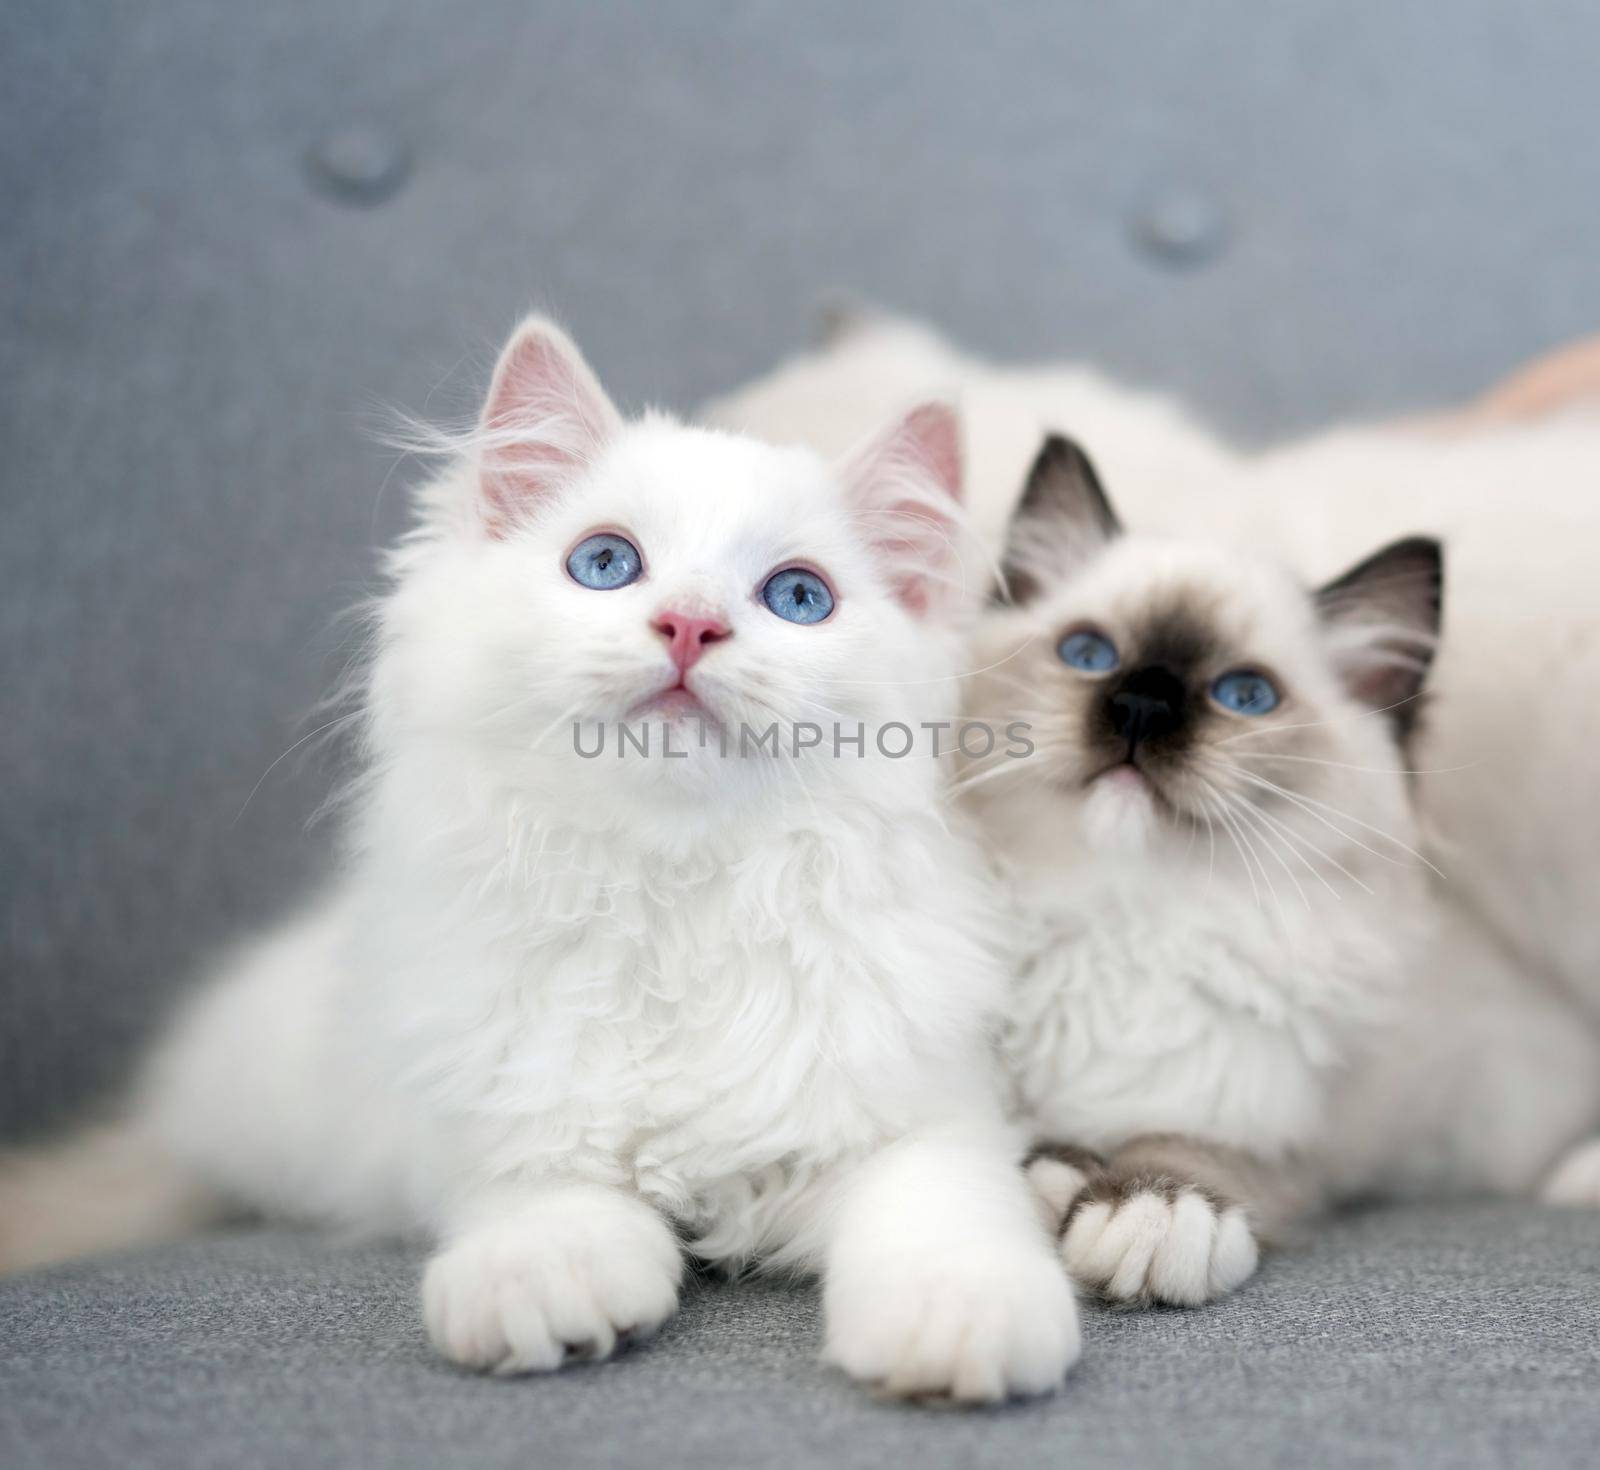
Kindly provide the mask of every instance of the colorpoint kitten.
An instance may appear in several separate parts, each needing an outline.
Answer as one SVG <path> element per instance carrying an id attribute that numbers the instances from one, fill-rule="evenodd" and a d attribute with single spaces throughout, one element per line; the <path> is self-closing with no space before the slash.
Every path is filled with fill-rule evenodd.
<path id="1" fill-rule="evenodd" d="M 427 1331 L 447 1358 L 496 1373 L 547 1370 L 651 1333 L 675 1308 L 684 1247 L 704 1260 L 821 1271 L 828 1359 L 890 1392 L 985 1400 L 1051 1390 L 1078 1352 L 1075 1302 L 1016 1164 L 1021 1146 L 1002 1118 L 986 1046 L 1005 980 L 989 938 L 995 904 L 975 847 L 952 833 L 932 760 L 811 759 L 696 740 L 692 718 L 726 729 L 832 716 L 869 726 L 932 717 L 956 669 L 959 447 L 952 412 L 935 404 L 912 412 L 841 464 L 652 416 L 625 423 L 565 335 L 535 318 L 504 349 L 478 431 L 448 470 L 421 492 L 417 527 L 393 554 L 367 694 L 367 762 L 347 869 L 335 892 L 228 960 L 162 1043 L 121 1122 L 0 1170 L 0 1259 L 12 1266 L 182 1233 L 233 1207 L 438 1239 L 423 1287 Z M 582 759 L 571 732 L 630 718 L 674 727 L 683 757 Z"/>
<path id="2" fill-rule="evenodd" d="M 1512 957 L 1450 895 L 1409 817 L 1412 747 L 1440 609 L 1439 546 L 1421 537 L 1393 544 L 1309 596 L 1266 560 L 1202 543 L 1124 536 L 1082 451 L 1055 437 L 1036 461 L 1011 531 L 1006 560 L 1011 605 L 998 606 L 978 640 L 980 706 L 1005 704 L 1027 720 L 1048 768 L 993 765 L 968 777 L 990 837 L 1017 881 L 1033 950 L 1018 982 L 1005 1047 L 1027 1114 L 1050 1141 L 1030 1173 L 1063 1218 L 1063 1256 L 1076 1276 L 1115 1300 L 1194 1303 L 1232 1288 L 1254 1268 L 1256 1243 L 1308 1207 L 1351 1195 L 1544 1191 L 1555 1201 L 1584 1204 L 1592 1149 L 1577 1149 L 1550 1174 L 1551 1162 L 1600 1120 L 1600 1043 L 1565 997 Z"/>
<path id="3" fill-rule="evenodd" d="M 1399 991 L 1420 953 L 1425 867 L 1415 859 L 1401 747 L 1414 720 L 1436 633 L 1442 580 L 1438 544 L 1418 538 L 1386 548 L 1316 593 L 1269 560 L 1220 545 L 1124 534 L 1084 453 L 1054 436 L 1036 461 L 1006 543 L 1004 594 L 977 632 L 972 697 L 978 709 L 1003 709 L 1030 724 L 1034 759 L 977 763 L 962 780 L 1014 891 L 1025 953 L 1002 1046 L 1026 1117 L 1041 1140 L 1070 1147 L 1034 1163 L 1032 1176 L 1066 1219 L 1062 1252 L 1075 1275 L 1115 1299 L 1196 1303 L 1238 1284 L 1255 1266 L 1257 1232 L 1269 1236 L 1303 1206 L 1305 1158 L 1322 1141 L 1333 1082 Z"/>

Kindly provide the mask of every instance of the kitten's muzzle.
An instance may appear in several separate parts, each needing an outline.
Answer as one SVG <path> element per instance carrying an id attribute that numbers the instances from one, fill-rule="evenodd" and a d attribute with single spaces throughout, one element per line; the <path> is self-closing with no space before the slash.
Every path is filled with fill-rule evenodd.
<path id="1" fill-rule="evenodd" d="M 1112 730 L 1118 738 L 1126 742 L 1130 759 L 1141 744 L 1175 732 L 1183 723 L 1186 692 L 1183 682 L 1169 670 L 1160 666 L 1148 666 L 1132 670 L 1107 700 L 1106 714 Z"/>

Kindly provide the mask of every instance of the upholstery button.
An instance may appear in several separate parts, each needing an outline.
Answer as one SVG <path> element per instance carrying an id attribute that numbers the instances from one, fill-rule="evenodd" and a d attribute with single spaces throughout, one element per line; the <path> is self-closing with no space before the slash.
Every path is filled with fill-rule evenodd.
<path id="1" fill-rule="evenodd" d="M 1135 245 L 1146 257 L 1169 267 L 1190 268 L 1206 263 L 1220 252 L 1227 237 L 1227 220 L 1221 204 L 1210 191 L 1195 183 L 1168 180 L 1148 189 L 1136 204 L 1130 219 L 1130 234 Z"/>
<path id="2" fill-rule="evenodd" d="M 410 175 L 411 159 L 407 146 L 386 131 L 370 125 L 356 123 L 326 135 L 309 150 L 307 165 L 313 182 L 321 192 L 344 203 L 365 206 L 381 203 L 396 193 Z"/>

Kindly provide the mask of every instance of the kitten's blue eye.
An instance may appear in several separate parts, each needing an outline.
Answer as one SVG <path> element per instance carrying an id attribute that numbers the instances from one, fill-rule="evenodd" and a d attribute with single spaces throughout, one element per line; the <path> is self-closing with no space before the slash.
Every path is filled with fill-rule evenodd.
<path id="1" fill-rule="evenodd" d="M 1219 705 L 1232 712 L 1249 716 L 1265 715 L 1280 703 L 1280 695 L 1272 682 L 1263 675 L 1250 671 L 1233 671 L 1218 678 L 1211 688 L 1212 697 Z"/>
<path id="2" fill-rule="evenodd" d="M 600 533 L 587 538 L 574 549 L 567 560 L 567 568 L 573 579 L 583 586 L 595 590 L 615 590 L 636 581 L 642 573 L 642 559 L 636 547 L 622 536 L 610 533 Z"/>
<path id="3" fill-rule="evenodd" d="M 1068 666 L 1089 673 L 1104 673 L 1114 670 L 1120 662 L 1115 645 L 1102 634 L 1089 631 L 1077 631 L 1064 638 L 1058 648 L 1058 655 Z"/>
<path id="4" fill-rule="evenodd" d="M 768 608 L 780 618 L 800 624 L 813 624 L 826 619 L 834 608 L 833 597 L 823 579 L 815 573 L 802 568 L 788 568 L 772 575 L 763 586 L 762 597 Z"/>

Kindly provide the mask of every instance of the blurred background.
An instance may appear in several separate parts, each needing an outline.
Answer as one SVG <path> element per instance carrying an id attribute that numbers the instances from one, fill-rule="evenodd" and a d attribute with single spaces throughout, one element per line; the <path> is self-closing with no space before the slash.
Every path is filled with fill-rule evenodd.
<path id="1" fill-rule="evenodd" d="M 1388 414 L 1469 394 L 1524 358 L 1600 324 L 1600 151 L 1595 148 L 1600 9 L 1588 3 L 1060 3 L 611 3 L 274 0 L 264 5 L 8 0 L 0 15 L 0 657 L 5 719 L 0 734 L 0 1136 L 31 1132 L 108 1087 L 206 952 L 313 882 L 332 834 L 305 830 L 332 773 L 292 747 L 341 664 L 336 614 L 370 589 L 374 549 L 403 523 L 405 469 L 373 441 L 386 403 L 441 416 L 469 410 L 500 338 L 529 305 L 560 314 L 621 402 L 686 407 L 763 369 L 806 339 L 822 296 L 836 289 L 935 319 L 972 347 L 1006 357 L 1074 356 L 1184 395 L 1235 435 L 1264 440 L 1349 415 Z"/>

